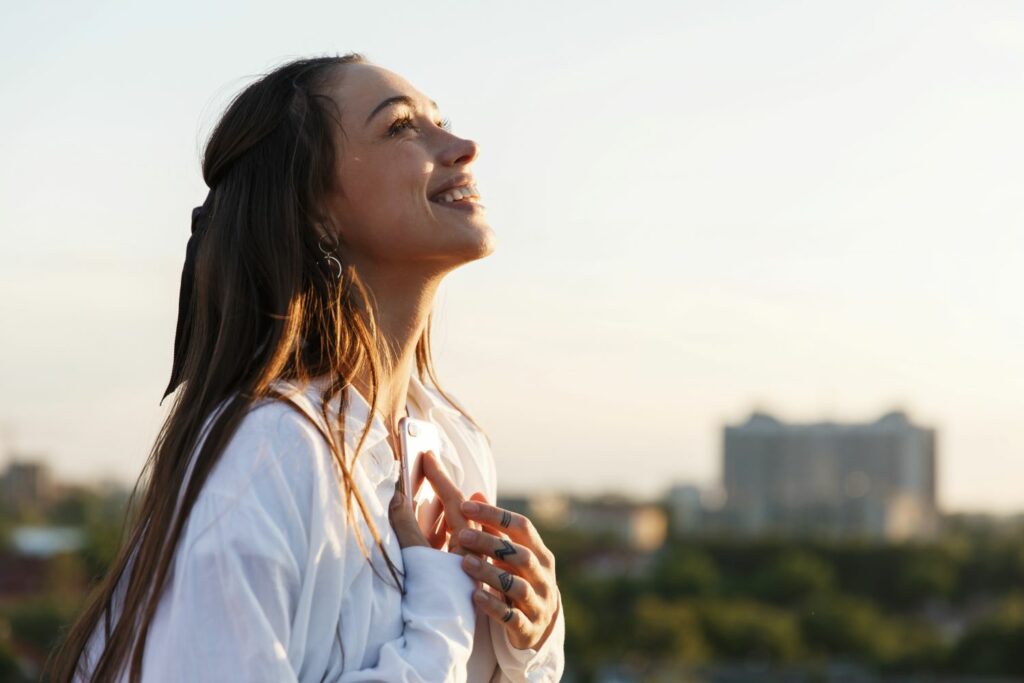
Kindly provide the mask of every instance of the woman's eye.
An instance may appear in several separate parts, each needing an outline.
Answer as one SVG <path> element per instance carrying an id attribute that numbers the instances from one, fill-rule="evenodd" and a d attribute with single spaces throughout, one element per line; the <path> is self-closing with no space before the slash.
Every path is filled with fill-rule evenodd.
<path id="1" fill-rule="evenodd" d="M 412 118 L 407 115 L 396 120 L 389 128 L 389 135 L 394 136 L 403 129 L 407 127 L 414 127 Z"/>
<path id="2" fill-rule="evenodd" d="M 395 121 L 389 128 L 389 135 L 394 136 L 407 127 L 411 128 L 415 128 L 412 116 L 405 115 Z M 436 122 L 436 125 L 446 131 L 451 131 L 452 127 L 450 119 L 445 118 L 440 121 Z"/>

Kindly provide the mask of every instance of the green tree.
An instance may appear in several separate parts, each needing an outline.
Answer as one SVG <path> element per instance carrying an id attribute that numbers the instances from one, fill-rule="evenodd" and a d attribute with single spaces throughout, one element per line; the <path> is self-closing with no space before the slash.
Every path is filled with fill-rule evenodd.
<path id="1" fill-rule="evenodd" d="M 897 565 L 893 580 L 895 596 L 898 605 L 909 610 L 919 606 L 929 599 L 938 598 L 945 598 L 952 594 L 955 588 L 957 579 L 957 568 L 953 561 L 943 553 L 931 550 L 908 552 Z"/>
<path id="2" fill-rule="evenodd" d="M 705 552 L 698 549 L 685 548 L 667 552 L 660 557 L 652 572 L 651 579 L 652 587 L 657 594 L 667 598 L 698 596 L 708 597 L 716 594 L 719 584 L 719 573 L 713 559 Z"/>
<path id="3" fill-rule="evenodd" d="M 1018 593 L 1007 598 L 996 612 L 970 628 L 960 639 L 951 656 L 951 665 L 957 672 L 979 675 L 1024 675 L 1024 600 L 1024 596 Z"/>
<path id="4" fill-rule="evenodd" d="M 786 663 L 800 660 L 804 649 L 797 620 L 790 612 L 775 608 L 744 601 L 709 600 L 703 601 L 697 606 L 702 633 L 718 659 L 745 661 L 753 660 Z"/>
<path id="5" fill-rule="evenodd" d="M 790 605 L 827 594 L 832 590 L 835 581 L 832 567 L 816 555 L 802 550 L 790 550 L 781 554 L 756 576 L 754 583 L 755 596 L 763 600 L 774 604 Z"/>
<path id="6" fill-rule="evenodd" d="M 631 650 L 636 654 L 661 662 L 695 664 L 707 661 L 712 653 L 704 638 L 699 619 L 694 609 L 680 601 L 664 601 L 650 594 L 638 600 L 635 612 L 636 629 L 632 633 Z"/>

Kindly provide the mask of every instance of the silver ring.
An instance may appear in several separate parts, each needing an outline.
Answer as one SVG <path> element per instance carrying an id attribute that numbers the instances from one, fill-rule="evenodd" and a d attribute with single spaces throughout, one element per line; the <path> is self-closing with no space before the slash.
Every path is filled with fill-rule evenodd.
<path id="1" fill-rule="evenodd" d="M 330 267 L 336 280 L 340 280 L 342 277 L 343 269 L 340 260 L 333 255 L 327 255 L 321 260 Z"/>
<path id="2" fill-rule="evenodd" d="M 318 242 L 318 247 L 322 254 L 327 255 L 332 254 L 334 250 L 332 249 L 325 248 L 324 243 L 324 239 L 327 235 L 320 235 Z"/>

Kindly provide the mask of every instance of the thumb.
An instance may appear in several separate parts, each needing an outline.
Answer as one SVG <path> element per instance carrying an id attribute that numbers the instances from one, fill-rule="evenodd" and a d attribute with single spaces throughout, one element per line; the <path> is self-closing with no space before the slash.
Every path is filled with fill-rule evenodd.
<path id="1" fill-rule="evenodd" d="M 396 534 L 400 547 L 404 548 L 413 545 L 428 545 L 413 512 L 411 503 L 404 495 L 399 486 L 397 487 L 389 506 L 389 518 Z"/>

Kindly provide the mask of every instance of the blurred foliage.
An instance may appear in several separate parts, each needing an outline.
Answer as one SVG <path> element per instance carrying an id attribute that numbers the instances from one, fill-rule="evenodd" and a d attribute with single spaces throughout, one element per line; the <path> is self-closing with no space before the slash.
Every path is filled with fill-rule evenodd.
<path id="1" fill-rule="evenodd" d="M 651 584 L 655 592 L 667 598 L 703 596 L 711 596 L 718 593 L 720 586 L 720 578 L 717 566 L 711 556 L 697 549 L 687 548 L 672 548 L 658 559 L 651 576 Z"/>
<path id="2" fill-rule="evenodd" d="M 700 627 L 717 658 L 732 660 L 742 660 L 746 659 L 776 663 L 796 662 L 804 653 L 804 646 L 800 636 L 798 620 L 792 612 L 772 606 L 750 601 L 736 599 L 703 601 L 697 603 Z"/>
<path id="3" fill-rule="evenodd" d="M 11 532 L 19 525 L 40 525 L 78 528 L 83 532 L 84 544 L 78 552 L 59 552 L 49 557 L 43 565 L 42 593 L 0 603 L 0 681 L 16 683 L 23 681 L 36 680 L 37 676 L 26 674 L 18 660 L 28 661 L 38 668 L 42 661 L 60 642 L 82 605 L 87 591 L 106 571 L 120 544 L 128 493 L 120 489 L 96 490 L 76 487 L 68 489 L 49 508 L 24 511 L 5 510 L 0 517 L 0 547 L 4 553 L 12 553 Z"/>
<path id="4" fill-rule="evenodd" d="M 10 642 L 0 641 L 0 681 L 7 683 L 29 683 L 30 678 L 23 674 L 16 658 L 13 647 Z"/>
<path id="5" fill-rule="evenodd" d="M 64 623 L 74 616 L 74 607 L 48 597 L 42 597 L 25 601 L 3 610 L 0 614 L 9 624 L 11 631 L 19 641 L 41 651 L 47 651 L 57 644 L 60 629 Z"/>
<path id="6" fill-rule="evenodd" d="M 751 588 L 753 596 L 763 601 L 782 605 L 802 603 L 810 599 L 829 594 L 833 589 L 835 581 L 832 567 L 819 556 L 799 549 L 785 551 L 773 559 L 761 570 L 755 573 Z"/>
<path id="7" fill-rule="evenodd" d="M 995 612 L 972 626 L 957 643 L 951 658 L 954 667 L 961 672 L 980 675 L 1007 675 L 1024 676 L 1024 594 L 1014 593 L 1003 600 Z"/>
<path id="8" fill-rule="evenodd" d="M 1016 591 L 1024 590 L 1024 535 L 1015 534 L 974 534 L 974 530 L 954 529 L 936 541 L 895 543 L 774 538 L 749 539 L 696 536 L 672 540 L 629 575 L 607 577 L 592 560 L 624 549 L 610 548 L 567 529 L 540 529 L 543 540 L 556 555 L 559 585 L 566 608 L 567 654 L 583 681 L 607 664 L 659 661 L 666 665 L 746 662 L 751 664 L 820 666 L 829 662 L 853 662 L 881 673 L 933 673 L 939 675 L 1024 675 L 1024 596 Z"/>

